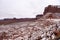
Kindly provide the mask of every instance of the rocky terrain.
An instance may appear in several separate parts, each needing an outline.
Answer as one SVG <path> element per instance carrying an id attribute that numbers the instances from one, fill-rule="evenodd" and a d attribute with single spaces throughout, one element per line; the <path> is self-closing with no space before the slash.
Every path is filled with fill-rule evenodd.
<path id="1" fill-rule="evenodd" d="M 31 22 L 33 21 L 29 22 L 30 21 L 26 22 L 22 22 L 14 23 L 6 25 L 0 25 L 0 40 L 58 40 L 60 37 L 60 19 L 44 19 L 40 20 L 40 19 L 35 21 Z"/>

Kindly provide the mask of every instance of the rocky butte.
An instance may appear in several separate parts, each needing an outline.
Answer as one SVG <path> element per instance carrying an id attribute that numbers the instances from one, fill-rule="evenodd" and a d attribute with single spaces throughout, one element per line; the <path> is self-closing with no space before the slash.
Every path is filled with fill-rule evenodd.
<path id="1" fill-rule="evenodd" d="M 47 5 L 49 6 L 45 7 L 45 9 L 43 13 L 43 15 L 37 15 L 36 18 L 44 17 L 45 18 L 51 18 L 56 19 L 60 19 L 60 5 Z"/>

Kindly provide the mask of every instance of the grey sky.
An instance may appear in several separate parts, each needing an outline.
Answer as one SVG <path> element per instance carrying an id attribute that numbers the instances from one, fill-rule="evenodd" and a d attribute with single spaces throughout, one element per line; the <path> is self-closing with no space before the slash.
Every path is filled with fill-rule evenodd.
<path id="1" fill-rule="evenodd" d="M 20 17 L 25 18 L 27 17 L 32 18 L 36 16 L 34 15 L 41 14 L 42 14 L 44 10 L 45 7 L 49 5 L 60 5 L 60 0 L 0 0 L 0 19 L 3 18 L 13 18 L 11 17 L 22 18 Z"/>

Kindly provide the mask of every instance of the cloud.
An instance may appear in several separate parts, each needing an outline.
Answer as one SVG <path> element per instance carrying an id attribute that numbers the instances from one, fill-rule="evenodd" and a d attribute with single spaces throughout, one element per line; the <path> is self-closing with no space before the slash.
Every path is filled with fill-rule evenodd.
<path id="1" fill-rule="evenodd" d="M 51 4 L 52 5 L 60 5 L 60 1 L 58 0 L 0 0 L 0 17 L 1 15 L 0 19 L 2 16 L 3 18 L 6 17 L 11 17 L 9 16 L 14 17 L 22 18 L 21 17 L 23 18 L 24 17 L 35 17 L 35 15 L 40 14 L 42 14 L 44 10 L 45 7 Z"/>

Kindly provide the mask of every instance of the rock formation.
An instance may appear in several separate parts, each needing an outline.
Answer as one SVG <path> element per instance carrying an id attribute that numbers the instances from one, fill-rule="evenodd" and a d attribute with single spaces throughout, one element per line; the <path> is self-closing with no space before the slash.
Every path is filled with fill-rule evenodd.
<path id="1" fill-rule="evenodd" d="M 46 7 L 43 14 L 45 15 L 47 13 L 60 13 L 60 9 L 59 5 L 53 6 L 55 5 L 48 5 L 50 6 Z"/>
<path id="2" fill-rule="evenodd" d="M 40 15 L 40 18 L 49 18 L 47 19 L 51 18 L 56 19 L 60 19 L 60 6 L 58 5 L 50 5 L 46 7 L 45 8 L 45 9 L 43 13 L 43 15 L 44 16 Z M 38 14 L 36 18 L 39 18 L 39 16 Z M 42 16 L 42 17 L 41 17 L 41 16 Z"/>

